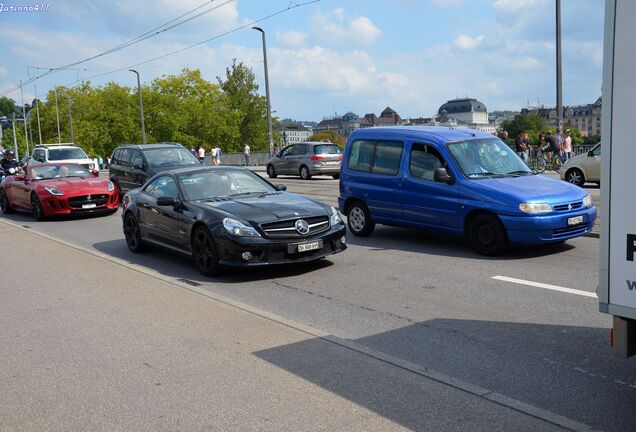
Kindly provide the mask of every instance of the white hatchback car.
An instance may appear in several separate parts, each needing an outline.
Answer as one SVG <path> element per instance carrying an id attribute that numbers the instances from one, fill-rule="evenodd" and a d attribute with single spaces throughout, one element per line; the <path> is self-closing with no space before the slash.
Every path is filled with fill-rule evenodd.
<path id="1" fill-rule="evenodd" d="M 575 156 L 564 163 L 561 168 L 561 178 L 571 183 L 581 187 L 587 182 L 600 183 L 601 165 L 601 143 L 599 143 L 588 152 Z"/>
<path id="2" fill-rule="evenodd" d="M 89 158 L 81 148 L 75 145 L 62 143 L 63 144 L 46 144 L 35 147 L 32 152 L 32 159 L 33 163 L 47 163 L 51 162 L 55 163 L 59 163 L 63 162 L 68 163 L 75 163 L 80 164 L 89 170 L 97 169 L 93 160 Z"/>

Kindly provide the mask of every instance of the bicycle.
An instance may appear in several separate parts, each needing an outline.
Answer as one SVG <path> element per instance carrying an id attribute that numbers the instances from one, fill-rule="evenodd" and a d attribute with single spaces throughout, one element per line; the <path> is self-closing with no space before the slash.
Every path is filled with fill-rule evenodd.
<path id="1" fill-rule="evenodd" d="M 553 154 L 551 160 L 548 160 L 546 153 L 539 149 L 535 151 L 533 169 L 541 173 L 547 171 L 545 170 L 554 171 L 560 173 L 562 162 L 558 154 Z"/>

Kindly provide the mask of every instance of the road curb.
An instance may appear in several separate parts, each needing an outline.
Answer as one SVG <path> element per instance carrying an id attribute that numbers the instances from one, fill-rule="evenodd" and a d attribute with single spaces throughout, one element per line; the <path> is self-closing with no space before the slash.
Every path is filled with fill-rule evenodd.
<path id="1" fill-rule="evenodd" d="M 98 258 L 105 260 L 177 287 L 206 297 L 230 308 L 249 313 L 320 339 L 367 356 L 393 366 L 462 391 L 488 401 L 549 423 L 567 430 L 586 432 L 599 430 L 582 423 L 473 384 L 441 373 L 434 370 L 382 352 L 353 341 L 341 338 L 258 308 L 242 303 L 154 271 L 142 266 L 87 248 L 66 241 L 34 230 L 15 223 L 0 219 L 1 223 Z"/>
<path id="2" fill-rule="evenodd" d="M 589 233 L 585 235 L 586 237 L 595 238 L 600 238 L 600 233 L 592 232 Z"/>

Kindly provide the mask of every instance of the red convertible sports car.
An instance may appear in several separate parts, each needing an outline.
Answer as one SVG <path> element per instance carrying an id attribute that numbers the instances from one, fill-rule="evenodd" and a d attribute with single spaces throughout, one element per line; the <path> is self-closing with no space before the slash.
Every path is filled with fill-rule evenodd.
<path id="1" fill-rule="evenodd" d="M 31 212 L 37 221 L 52 216 L 64 216 L 78 214 L 113 213 L 117 211 L 119 201 L 118 194 L 112 182 L 105 178 L 97 178 L 98 172 L 92 172 L 78 164 L 61 163 L 57 164 L 37 164 L 28 166 L 26 175 L 15 175 L 6 177 L 0 184 L 0 207 L 5 214 L 15 210 Z"/>

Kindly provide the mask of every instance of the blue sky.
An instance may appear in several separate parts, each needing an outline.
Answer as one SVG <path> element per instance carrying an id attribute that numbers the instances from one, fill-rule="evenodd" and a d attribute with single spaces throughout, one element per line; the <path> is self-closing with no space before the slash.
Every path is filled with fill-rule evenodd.
<path id="1" fill-rule="evenodd" d="M 430 116 L 448 99 L 467 96 L 481 100 L 490 109 L 520 109 L 528 103 L 555 104 L 555 51 L 554 0 L 326 0 L 292 9 L 258 24 L 267 32 L 272 106 L 278 116 L 315 121 L 332 114 L 381 112 L 388 104 L 405 117 Z M 54 67 L 87 58 L 126 41 L 203 4 L 207 0 L 149 0 L 77 1 L 52 1 L 45 12 L 20 13 L 0 12 L 0 39 L 5 47 L 0 66 L 0 94 L 20 81 L 43 72 L 26 66 Z M 181 26 L 127 48 L 77 66 L 83 70 L 61 71 L 36 81 L 39 96 L 55 85 L 67 85 L 88 78 L 98 86 L 110 80 L 133 87 L 136 79 L 130 71 L 107 73 L 191 45 L 306 0 L 214 0 L 197 11 L 218 8 Z M 564 104 L 592 103 L 600 94 L 601 88 L 604 1 L 598 0 L 562 0 Z M 207 79 L 214 81 L 235 58 L 253 68 L 264 94 L 262 56 L 260 35 L 248 27 L 190 50 L 136 68 L 145 83 L 165 74 L 178 73 L 182 67 L 200 68 Z M 25 101 L 34 96 L 33 84 L 25 87 Z M 4 6 L 26 4 L 6 0 Z M 7 95 L 19 101 L 19 91 Z"/>

